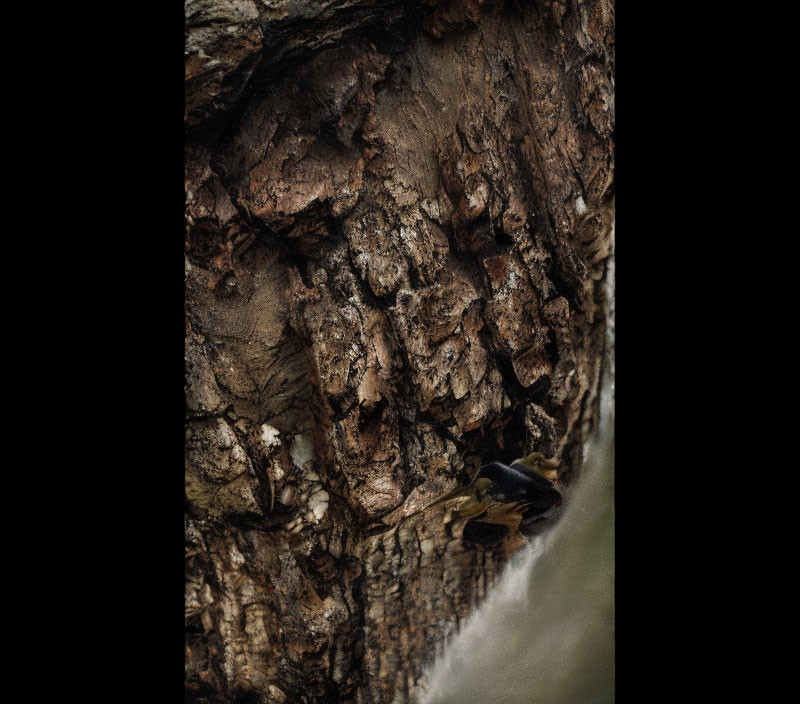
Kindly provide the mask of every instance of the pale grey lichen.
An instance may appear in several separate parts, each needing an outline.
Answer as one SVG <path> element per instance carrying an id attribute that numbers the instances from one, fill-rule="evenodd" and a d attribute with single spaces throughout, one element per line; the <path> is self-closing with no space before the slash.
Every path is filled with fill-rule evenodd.
<path id="1" fill-rule="evenodd" d="M 299 434 L 294 436 L 290 450 L 290 454 L 294 463 L 299 469 L 303 469 L 307 462 L 312 461 L 316 458 L 313 442 L 309 433 Z"/>

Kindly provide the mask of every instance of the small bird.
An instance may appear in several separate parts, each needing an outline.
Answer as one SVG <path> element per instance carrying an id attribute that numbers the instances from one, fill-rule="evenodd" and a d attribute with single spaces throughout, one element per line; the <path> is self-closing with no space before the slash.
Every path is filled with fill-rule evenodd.
<path id="1" fill-rule="evenodd" d="M 528 508 L 525 513 L 525 518 L 540 514 L 561 503 L 561 495 L 555 487 L 552 481 L 535 469 L 519 461 L 514 461 L 510 467 L 496 461 L 484 466 L 477 472 L 476 479 L 487 478 L 491 480 L 486 493 L 499 503 L 508 503 L 529 504 Z M 545 466 L 542 471 L 547 471 L 551 468 Z"/>
<path id="2" fill-rule="evenodd" d="M 524 522 L 561 503 L 561 495 L 555 487 L 558 463 L 551 459 L 547 459 L 540 453 L 535 452 L 508 465 L 497 462 L 492 462 L 480 468 L 466 486 L 458 488 L 441 497 L 422 509 L 402 518 L 398 523 L 442 503 L 450 501 L 456 502 L 454 514 L 461 518 L 478 517 L 493 505 L 514 503 Z"/>

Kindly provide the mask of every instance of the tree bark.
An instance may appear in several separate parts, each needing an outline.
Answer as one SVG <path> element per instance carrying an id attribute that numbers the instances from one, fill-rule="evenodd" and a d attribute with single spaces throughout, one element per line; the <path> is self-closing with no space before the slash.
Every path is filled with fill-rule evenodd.
<path id="1" fill-rule="evenodd" d="M 411 702 L 436 648 L 487 590 L 505 559 L 524 542 L 516 529 L 492 547 L 463 540 L 464 523 L 440 504 L 392 528 L 398 519 L 466 480 L 483 462 L 512 460 L 535 449 L 560 459 L 565 482 L 579 470 L 582 443 L 595 423 L 605 328 L 604 276 L 613 253 L 613 9 L 609 0 L 427 0 L 421 3 L 380 0 L 275 1 L 186 0 L 186 700 L 196 702 Z"/>

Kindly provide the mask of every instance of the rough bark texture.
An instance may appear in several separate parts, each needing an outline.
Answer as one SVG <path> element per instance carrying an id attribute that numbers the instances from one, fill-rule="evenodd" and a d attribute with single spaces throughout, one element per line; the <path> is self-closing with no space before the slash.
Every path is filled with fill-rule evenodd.
<path id="1" fill-rule="evenodd" d="M 565 479 L 577 469 L 581 445 L 595 418 L 604 333 L 603 277 L 613 248 L 613 10 L 609 0 L 542 1 L 434 0 L 418 3 L 383 0 L 186 0 L 186 538 L 187 700 L 197 702 L 411 702 L 424 666 L 444 638 L 484 594 L 505 559 L 522 541 L 515 531 L 493 549 L 462 540 L 463 524 L 440 505 L 388 530 L 395 520 L 452 488 L 487 461 L 512 459 L 534 449 L 562 459 Z"/>

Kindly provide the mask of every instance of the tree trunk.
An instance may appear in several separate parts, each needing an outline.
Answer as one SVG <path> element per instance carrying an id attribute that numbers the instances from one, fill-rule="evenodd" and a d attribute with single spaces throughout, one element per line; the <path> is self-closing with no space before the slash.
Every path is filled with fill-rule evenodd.
<path id="1" fill-rule="evenodd" d="M 398 519 L 466 480 L 483 462 L 509 461 L 535 449 L 560 459 L 565 482 L 579 469 L 582 443 L 595 422 L 605 329 L 604 277 L 613 249 L 613 11 L 610 0 L 425 0 L 330 0 L 324 1 L 186 0 L 186 625 L 187 701 L 410 703 L 436 648 L 487 590 L 505 559 L 524 542 L 513 526 L 496 545 L 477 545 L 463 539 L 464 523 L 440 504 L 391 529 Z"/>

